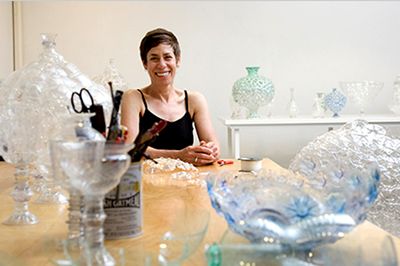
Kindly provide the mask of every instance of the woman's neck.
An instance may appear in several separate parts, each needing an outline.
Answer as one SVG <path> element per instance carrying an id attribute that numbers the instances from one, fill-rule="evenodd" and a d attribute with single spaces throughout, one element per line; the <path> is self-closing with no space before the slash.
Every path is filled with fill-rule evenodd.
<path id="1" fill-rule="evenodd" d="M 169 102 L 172 100 L 176 99 L 177 93 L 176 94 L 177 89 L 172 85 L 164 86 L 156 86 L 152 84 L 153 85 L 150 85 L 146 88 L 147 92 L 150 96 L 163 102 Z"/>

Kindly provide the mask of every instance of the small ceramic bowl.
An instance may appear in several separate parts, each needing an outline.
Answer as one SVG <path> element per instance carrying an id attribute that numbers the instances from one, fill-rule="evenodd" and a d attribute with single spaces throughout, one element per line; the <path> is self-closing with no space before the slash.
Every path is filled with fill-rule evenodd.
<path id="1" fill-rule="evenodd" d="M 262 167 L 262 159 L 260 158 L 239 158 L 239 159 L 241 162 L 241 171 L 249 171 L 247 172 L 255 171 L 259 171 Z"/>

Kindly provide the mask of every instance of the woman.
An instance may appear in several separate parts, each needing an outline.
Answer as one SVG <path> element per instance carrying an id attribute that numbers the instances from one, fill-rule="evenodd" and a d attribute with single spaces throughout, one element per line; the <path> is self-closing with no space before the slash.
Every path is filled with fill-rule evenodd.
<path id="1" fill-rule="evenodd" d="M 121 124 L 128 128 L 127 142 L 133 142 L 139 132 L 144 132 L 156 122 L 163 119 L 169 122 L 166 127 L 146 151 L 146 154 L 153 158 L 162 157 L 177 158 L 195 165 L 203 165 L 215 162 L 219 156 L 219 146 L 208 111 L 207 103 L 203 95 L 198 92 L 192 92 L 176 88 L 174 84 L 174 78 L 181 59 L 180 49 L 178 41 L 174 34 L 164 29 L 156 29 L 147 33 L 140 43 L 140 54 L 143 65 L 147 71 L 151 81 L 150 85 L 140 90 L 133 89 L 126 91 L 123 96 L 121 114 Z M 200 145 L 193 145 L 193 122 L 200 141 Z"/>

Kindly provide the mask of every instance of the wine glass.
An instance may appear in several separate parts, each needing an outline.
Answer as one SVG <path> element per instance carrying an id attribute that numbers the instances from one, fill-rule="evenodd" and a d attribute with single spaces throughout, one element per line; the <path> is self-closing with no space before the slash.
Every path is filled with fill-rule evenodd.
<path id="1" fill-rule="evenodd" d="M 209 219 L 209 211 L 204 209 L 189 208 L 189 206 L 184 206 L 183 208 L 179 209 L 171 229 L 162 236 L 159 252 L 158 260 L 160 265 L 169 266 L 179 266 L 184 261 L 191 256 L 194 251 L 198 248 L 204 237 L 207 231 Z"/>
<path id="2" fill-rule="evenodd" d="M 348 82 L 340 82 L 341 87 L 354 103 L 359 110 L 361 116 L 365 114 L 365 108 L 368 103 L 379 93 L 383 86 L 383 82 L 371 81 L 350 81 Z"/>
<path id="3" fill-rule="evenodd" d="M 130 156 L 126 154 L 132 147 L 132 145 L 109 143 L 105 143 L 101 141 L 83 140 L 85 141 L 71 142 L 63 142 L 63 152 L 67 154 L 61 160 L 60 166 L 70 179 L 72 186 L 80 191 L 84 196 L 84 210 L 83 219 L 85 230 L 84 252 L 80 259 L 89 265 L 115 265 L 115 261 L 106 249 L 104 245 L 104 241 L 103 224 L 106 216 L 103 207 L 104 195 L 116 186 L 119 182 L 121 177 L 128 168 L 130 161 Z"/>

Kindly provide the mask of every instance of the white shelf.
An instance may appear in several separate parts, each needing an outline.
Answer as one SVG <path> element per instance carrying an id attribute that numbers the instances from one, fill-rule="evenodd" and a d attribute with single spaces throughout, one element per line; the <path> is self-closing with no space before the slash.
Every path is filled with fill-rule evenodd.
<path id="1" fill-rule="evenodd" d="M 388 124 L 396 124 L 400 123 L 400 116 L 390 115 L 373 115 L 359 116 L 349 115 L 345 116 L 333 117 L 320 118 L 306 117 L 307 116 L 291 118 L 287 117 L 275 117 L 259 119 L 230 119 L 220 118 L 224 125 L 230 127 L 245 127 L 252 126 L 285 125 L 335 125 L 344 124 L 353 121 L 357 119 L 362 119 L 368 121 L 369 123 Z"/>
<path id="2" fill-rule="evenodd" d="M 367 115 L 363 116 L 349 115 L 345 115 L 337 117 L 315 118 L 306 116 L 302 117 L 288 118 L 290 117 L 275 117 L 259 119 L 230 119 L 220 118 L 220 121 L 227 127 L 228 133 L 228 145 L 231 154 L 236 158 L 240 158 L 240 128 L 251 127 L 285 126 L 331 126 L 340 125 L 359 119 L 365 120 L 370 123 L 384 125 L 400 125 L 400 116 L 396 116 L 392 114 L 382 115 Z"/>

